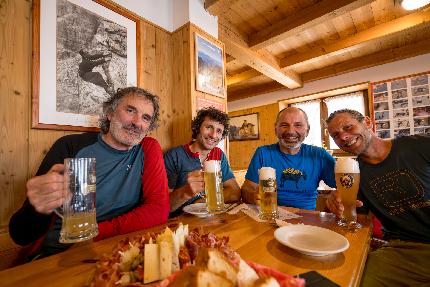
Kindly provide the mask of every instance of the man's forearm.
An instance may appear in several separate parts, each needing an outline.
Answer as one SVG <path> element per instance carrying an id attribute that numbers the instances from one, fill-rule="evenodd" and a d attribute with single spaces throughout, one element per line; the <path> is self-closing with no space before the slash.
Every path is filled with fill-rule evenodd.
<path id="1" fill-rule="evenodd" d="M 255 195 L 257 191 L 258 193 L 258 185 L 254 183 L 247 180 L 246 180 L 242 186 L 241 190 L 242 200 L 242 201 L 246 203 L 255 204 Z"/>
<path id="2" fill-rule="evenodd" d="M 170 192 L 170 210 L 171 212 L 176 210 L 177 209 L 185 202 L 192 197 L 186 198 L 185 193 L 186 195 L 186 190 L 187 186 L 185 184 L 183 187 L 176 189 Z"/>
<path id="3" fill-rule="evenodd" d="M 228 180 L 223 184 L 223 189 L 224 201 L 227 202 L 235 202 L 240 200 L 241 194 L 240 188 L 236 180 L 236 179 L 233 178 Z"/>

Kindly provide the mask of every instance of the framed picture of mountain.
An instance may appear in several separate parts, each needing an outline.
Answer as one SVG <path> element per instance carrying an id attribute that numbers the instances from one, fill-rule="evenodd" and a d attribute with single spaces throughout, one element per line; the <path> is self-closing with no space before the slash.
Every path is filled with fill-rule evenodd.
<path id="1" fill-rule="evenodd" d="M 195 36 L 196 71 L 196 90 L 220 97 L 225 98 L 224 60 L 223 50 L 222 47 L 212 42 L 206 38 L 196 33 Z"/>

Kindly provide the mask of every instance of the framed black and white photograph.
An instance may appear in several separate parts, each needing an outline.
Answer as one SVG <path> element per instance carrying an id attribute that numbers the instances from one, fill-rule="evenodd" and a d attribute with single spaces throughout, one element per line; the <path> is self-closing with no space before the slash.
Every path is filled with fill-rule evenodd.
<path id="1" fill-rule="evenodd" d="M 196 90 L 216 96 L 225 98 L 224 60 L 223 49 L 222 47 L 214 43 L 208 39 L 196 33 L 195 36 L 196 71 Z"/>
<path id="2" fill-rule="evenodd" d="M 387 101 L 388 99 L 388 94 L 389 93 L 386 92 L 382 93 L 374 94 L 374 102 L 378 102 Z"/>
<path id="3" fill-rule="evenodd" d="M 392 91 L 392 98 L 395 99 L 407 98 L 408 95 L 407 90 L 408 89 L 402 89 L 398 90 Z"/>
<path id="4" fill-rule="evenodd" d="M 33 26 L 33 98 L 33 128 L 86 131 L 97 130 L 99 117 L 102 111 L 102 103 L 114 94 L 118 89 L 130 86 L 137 86 L 138 73 L 137 60 L 139 56 L 137 47 L 139 32 L 136 18 L 125 11 L 120 10 L 110 2 L 102 0 L 91 1 L 83 0 L 58 0 L 54 2 L 47 0 L 38 0 L 33 10 L 34 23 L 41 23 Z"/>
<path id="5" fill-rule="evenodd" d="M 388 110 L 389 109 L 388 104 L 388 102 L 377 102 L 379 103 L 375 103 L 374 105 L 374 109 L 375 111 L 379 111 Z"/>
<path id="6" fill-rule="evenodd" d="M 402 108 L 404 109 L 399 109 L 393 110 L 393 118 L 406 117 L 410 116 L 409 115 L 409 109 L 407 108 Z"/>
<path id="7" fill-rule="evenodd" d="M 259 120 L 258 113 L 249 114 L 240 116 L 236 116 L 230 117 L 229 138 L 230 141 L 256 140 L 259 139 Z"/>

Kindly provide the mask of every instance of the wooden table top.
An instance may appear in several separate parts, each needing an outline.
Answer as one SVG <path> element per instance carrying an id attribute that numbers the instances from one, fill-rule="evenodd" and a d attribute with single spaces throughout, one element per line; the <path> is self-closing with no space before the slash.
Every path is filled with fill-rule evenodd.
<path id="1" fill-rule="evenodd" d="M 292 210 L 303 217 L 286 221 L 292 223 L 301 223 L 319 226 L 333 230 L 343 235 L 348 239 L 350 246 L 348 250 L 338 254 L 319 257 L 314 257 L 301 254 L 277 242 L 273 235 L 276 227 L 263 223 L 258 223 L 240 211 L 237 215 L 222 214 L 204 218 L 200 218 L 189 215 L 182 215 L 177 218 L 169 220 L 168 225 L 174 227 L 180 222 L 188 224 L 190 229 L 195 228 L 200 228 L 200 232 L 206 233 L 211 231 L 220 236 L 230 236 L 229 244 L 240 254 L 243 259 L 250 260 L 276 269 L 283 272 L 293 275 L 315 270 L 341 286 L 358 286 L 367 255 L 371 231 L 369 219 L 360 216 L 359 221 L 364 227 L 354 232 L 348 232 L 336 226 L 334 220 L 329 220 L 319 216 L 319 212 L 313 212 L 301 210 Z M 127 234 L 96 242 L 89 242 L 75 246 L 65 252 L 9 269 L 0 272 L 0 286 L 87 286 L 95 269 L 95 261 L 101 254 L 110 252 L 119 240 Z M 148 230 L 155 231 L 161 231 L 165 226 L 158 226 Z M 131 237 L 147 231 L 140 231 L 127 235 Z"/>

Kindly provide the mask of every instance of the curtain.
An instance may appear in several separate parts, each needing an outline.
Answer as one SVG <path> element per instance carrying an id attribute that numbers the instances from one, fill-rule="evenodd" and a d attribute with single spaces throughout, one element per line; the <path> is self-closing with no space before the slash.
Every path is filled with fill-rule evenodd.
<path id="1" fill-rule="evenodd" d="M 320 100 L 313 100 L 311 101 L 301 102 L 299 103 L 291 104 L 291 106 L 299 108 L 303 110 L 307 114 L 310 127 L 309 135 L 305 139 L 304 143 L 317 146 L 322 146 L 321 137 L 320 111 Z"/>

